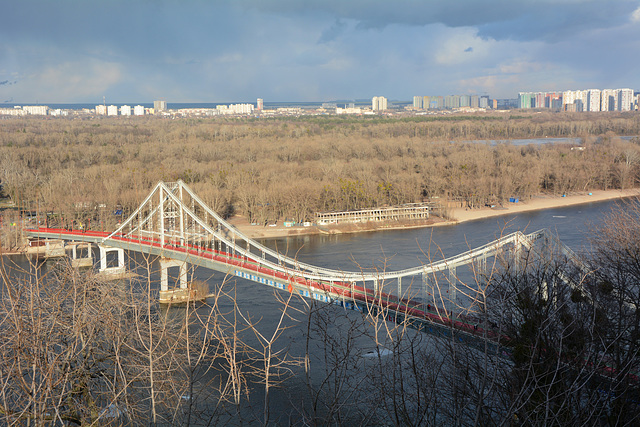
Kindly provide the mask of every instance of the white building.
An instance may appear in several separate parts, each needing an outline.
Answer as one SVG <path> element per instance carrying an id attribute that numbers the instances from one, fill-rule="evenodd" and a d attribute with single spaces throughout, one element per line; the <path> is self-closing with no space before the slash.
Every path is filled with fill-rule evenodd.
<path id="1" fill-rule="evenodd" d="M 117 116 L 118 114 L 118 107 L 114 105 L 109 105 L 107 108 L 107 115 L 110 116 Z"/>
<path id="2" fill-rule="evenodd" d="M 120 107 L 120 114 L 124 116 L 131 116 L 132 111 L 131 107 L 127 105 L 124 105 Z"/>
<path id="3" fill-rule="evenodd" d="M 634 99 L 634 90 L 626 88 L 619 90 L 618 99 L 618 111 L 630 111 L 633 109 Z"/>
<path id="4" fill-rule="evenodd" d="M 257 110 L 263 110 L 264 106 L 263 99 L 261 98 L 257 98 Z"/>
<path id="5" fill-rule="evenodd" d="M 575 91 L 569 91 L 563 91 L 562 96 L 563 110 L 567 111 L 567 105 L 573 105 L 576 99 L 576 95 Z"/>
<path id="6" fill-rule="evenodd" d="M 601 108 L 601 91 L 598 89 L 591 89 L 587 91 L 587 100 L 586 111 L 593 112 L 599 112 Z"/>
<path id="7" fill-rule="evenodd" d="M 22 106 L 23 110 L 28 114 L 33 115 L 47 115 L 48 107 L 49 106 Z"/>
<path id="8" fill-rule="evenodd" d="M 424 98 L 421 96 L 414 96 L 413 99 L 413 107 L 419 109 L 425 108 L 423 106 Z"/>
<path id="9" fill-rule="evenodd" d="M 604 89 L 601 93 L 601 111 L 614 111 L 617 109 L 618 101 L 618 91 L 611 89 Z"/>
<path id="10" fill-rule="evenodd" d="M 372 99 L 372 110 L 375 111 L 382 111 L 387 110 L 387 100 L 385 97 L 381 96 L 374 96 Z"/>
<path id="11" fill-rule="evenodd" d="M 133 114 L 137 116 L 141 116 L 145 114 L 145 110 L 144 106 L 140 105 L 136 105 L 133 110 Z"/>
<path id="12" fill-rule="evenodd" d="M 336 113 L 337 115 L 348 114 L 355 114 L 357 115 L 362 114 L 362 109 L 359 107 L 350 107 L 344 108 L 336 107 Z"/>
<path id="13" fill-rule="evenodd" d="M 106 115 L 107 113 L 107 109 L 105 105 L 97 105 L 95 108 L 96 114 L 99 115 Z"/>
<path id="14" fill-rule="evenodd" d="M 69 111 L 68 110 L 58 109 L 51 109 L 53 110 L 49 110 L 49 115 L 54 116 L 67 116 L 69 115 Z"/>
<path id="15" fill-rule="evenodd" d="M 0 108 L 0 115 L 22 116 L 25 116 L 27 113 L 23 109 L 19 108 Z"/>
<path id="16" fill-rule="evenodd" d="M 154 101 L 154 110 L 156 113 L 160 112 L 165 111 L 168 109 L 167 104 L 167 102 L 163 100 L 156 100 L 158 101 Z"/>

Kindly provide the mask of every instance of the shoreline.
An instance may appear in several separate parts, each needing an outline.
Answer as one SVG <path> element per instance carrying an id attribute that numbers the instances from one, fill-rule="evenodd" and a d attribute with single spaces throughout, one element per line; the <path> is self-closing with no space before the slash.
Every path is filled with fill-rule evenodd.
<path id="1" fill-rule="evenodd" d="M 370 223 L 364 224 L 351 223 L 328 227 L 328 231 L 321 230 L 317 226 L 305 227 L 286 227 L 279 225 L 274 227 L 252 226 L 242 217 L 235 217 L 228 221 L 247 237 L 255 239 L 264 239 L 303 236 L 318 234 L 340 234 L 421 228 L 440 226 L 452 226 L 464 222 L 524 212 L 549 209 L 598 202 L 614 200 L 640 196 L 640 188 L 624 190 L 599 190 L 567 195 L 566 197 L 546 195 L 538 195 L 526 201 L 520 201 L 516 203 L 507 202 L 500 209 L 490 208 L 469 209 L 465 207 L 450 209 L 452 220 L 431 220 L 421 223 L 412 223 L 394 224 L 386 223 L 374 224 Z"/>

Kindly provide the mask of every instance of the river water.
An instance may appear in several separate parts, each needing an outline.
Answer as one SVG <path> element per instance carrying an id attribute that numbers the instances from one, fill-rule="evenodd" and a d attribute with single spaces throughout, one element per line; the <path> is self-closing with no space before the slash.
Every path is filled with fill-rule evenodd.
<path id="1" fill-rule="evenodd" d="M 385 266 L 387 271 L 417 266 L 427 261 L 427 252 L 435 262 L 443 256 L 450 256 L 480 246 L 506 234 L 519 230 L 528 233 L 547 227 L 567 245 L 579 253 L 588 243 L 588 235 L 590 227 L 598 225 L 603 217 L 622 201 L 606 201 L 586 204 L 513 214 L 465 222 L 460 224 L 407 230 L 392 230 L 352 234 L 303 236 L 263 240 L 264 244 L 297 257 L 301 261 L 325 267 L 348 270 Z"/>

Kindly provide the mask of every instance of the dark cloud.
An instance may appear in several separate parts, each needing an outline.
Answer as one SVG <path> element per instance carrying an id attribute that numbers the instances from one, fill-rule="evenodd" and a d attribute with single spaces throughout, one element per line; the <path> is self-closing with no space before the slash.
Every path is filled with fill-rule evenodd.
<path id="1" fill-rule="evenodd" d="M 638 0 L 212 0 L 115 0 L 103 1 L 59 0 L 21 0 L 6 2 L 0 14 L 0 79 L 3 98 L 76 101 L 109 99 L 138 102 L 159 97 L 180 101 L 223 101 L 250 100 L 259 96 L 273 101 L 360 98 L 376 94 L 409 98 L 416 94 L 466 93 L 471 90 L 491 90 L 491 95 L 507 97 L 527 86 L 552 86 L 588 82 L 588 86 L 606 86 L 598 82 L 616 81 L 625 86 L 640 84 L 636 76 L 640 23 L 632 24 L 632 13 L 640 4 Z"/>
<path id="2" fill-rule="evenodd" d="M 553 0 L 531 1 L 503 0 L 436 0 L 432 1 L 416 0 L 304 0 L 275 0 L 269 1 L 249 0 L 243 3 L 268 12 L 283 14 L 307 14 L 312 10 L 339 19 L 355 20 L 359 29 L 382 28 L 394 24 L 417 25 L 421 26 L 440 23 L 450 27 L 474 26 L 480 29 L 480 35 L 497 39 L 531 40 L 540 39 L 552 39 L 586 29 L 608 28 L 628 19 L 630 14 L 638 7 L 638 0 Z"/>

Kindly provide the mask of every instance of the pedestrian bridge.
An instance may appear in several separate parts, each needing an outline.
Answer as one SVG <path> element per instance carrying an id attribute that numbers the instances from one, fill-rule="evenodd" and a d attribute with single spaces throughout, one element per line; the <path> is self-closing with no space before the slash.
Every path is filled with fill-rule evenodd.
<path id="1" fill-rule="evenodd" d="M 159 182 L 133 214 L 112 233 L 84 230 L 41 228 L 25 230 L 30 238 L 51 239 L 99 244 L 103 254 L 110 250 L 131 251 L 160 256 L 162 272 L 160 296 L 162 302 L 181 301 L 206 295 L 194 295 L 186 281 L 186 265 L 207 268 L 322 302 L 332 303 L 353 309 L 381 312 L 389 320 L 410 322 L 413 327 L 454 327 L 463 332 L 476 335 L 485 332 L 473 318 L 459 314 L 460 299 L 471 305 L 475 298 L 472 287 L 460 285 L 460 269 L 467 268 L 476 273 L 486 271 L 488 263 L 509 259 L 517 263 L 524 253 L 541 253 L 540 247 L 550 248 L 577 262 L 575 254 L 546 230 L 525 234 L 519 231 L 504 236 L 482 246 L 448 258 L 398 271 L 349 271 L 315 266 L 284 255 L 246 236 L 211 209 L 183 181 L 171 182 Z M 174 266 L 180 267 L 180 289 L 169 289 L 166 270 Z"/>

